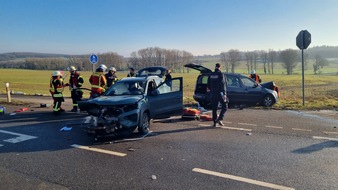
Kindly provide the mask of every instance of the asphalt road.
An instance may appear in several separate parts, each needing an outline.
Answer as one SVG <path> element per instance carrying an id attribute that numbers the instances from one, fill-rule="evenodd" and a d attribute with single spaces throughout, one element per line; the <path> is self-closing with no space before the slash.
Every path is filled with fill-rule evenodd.
<path id="1" fill-rule="evenodd" d="M 224 127 L 213 128 L 210 121 L 183 120 L 179 117 L 163 120 L 154 120 L 151 124 L 151 133 L 146 136 L 140 136 L 136 133 L 128 139 L 109 139 L 105 142 L 97 142 L 85 132 L 87 114 L 67 112 L 59 116 L 53 116 L 51 108 L 39 108 L 40 103 L 48 103 L 48 97 L 37 97 L 32 100 L 28 110 L 21 112 L 14 112 L 22 106 L 8 106 L 8 112 L 0 117 L 0 189 L 159 189 L 318 189 L 338 189 L 338 153 L 338 122 L 335 111 L 312 112 L 300 112 L 280 110 L 246 109 L 240 110 L 232 109 L 228 110 L 224 123 Z M 66 99 L 65 109 L 71 109 L 70 105 Z"/>

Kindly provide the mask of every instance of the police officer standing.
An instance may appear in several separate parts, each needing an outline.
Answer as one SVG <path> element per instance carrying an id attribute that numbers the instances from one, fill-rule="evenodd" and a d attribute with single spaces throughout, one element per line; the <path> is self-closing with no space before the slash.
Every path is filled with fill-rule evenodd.
<path id="1" fill-rule="evenodd" d="M 224 126 L 222 122 L 223 119 L 228 108 L 228 100 L 226 94 L 226 78 L 220 69 L 221 67 L 219 63 L 216 63 L 215 67 L 215 71 L 209 76 L 207 86 L 209 93 L 211 93 L 212 116 L 213 118 L 213 125 L 215 128 L 217 124 Z M 218 117 L 217 113 L 217 110 L 219 102 L 221 105 L 221 111 Z"/>
<path id="2" fill-rule="evenodd" d="M 81 75 L 77 71 L 75 67 L 74 66 L 70 66 L 66 69 L 70 72 L 70 76 L 69 83 L 68 83 L 65 85 L 70 87 L 69 88 L 71 91 L 71 95 L 73 106 L 72 112 L 77 112 L 78 106 L 78 101 L 81 101 L 83 95 L 83 91 L 80 89 L 82 86 L 84 82 L 84 81 Z"/>
<path id="3" fill-rule="evenodd" d="M 137 72 L 136 74 L 135 71 L 133 67 L 132 67 L 130 68 L 129 69 L 129 74 L 128 72 L 127 77 L 136 77 L 137 76 Z"/>

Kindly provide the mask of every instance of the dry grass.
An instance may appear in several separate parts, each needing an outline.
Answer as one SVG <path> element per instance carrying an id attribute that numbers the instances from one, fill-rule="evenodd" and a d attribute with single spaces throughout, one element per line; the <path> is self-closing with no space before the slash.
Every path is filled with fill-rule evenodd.
<path id="1" fill-rule="evenodd" d="M 261 75 L 263 82 L 268 81 L 274 81 L 281 89 L 281 97 L 279 102 L 273 106 L 274 108 L 283 109 L 336 109 L 338 106 L 338 76 L 330 76 L 306 74 L 305 77 L 305 106 L 302 105 L 303 101 L 302 96 L 302 75 L 289 75 L 277 74 L 275 75 Z M 44 94 L 49 95 L 49 81 L 52 71 L 22 70 L 4 69 L 0 69 L 0 89 L 0 93 L 6 93 L 5 82 L 10 82 L 10 89 L 16 92 L 21 92 L 32 95 L 37 94 Z M 184 104 L 196 103 L 195 102 L 192 97 L 194 91 L 196 79 L 199 73 L 195 71 L 188 73 L 173 73 L 173 77 L 183 77 L 184 81 Z M 88 79 L 92 72 L 81 72 L 85 82 L 83 87 L 88 88 L 90 87 Z M 128 72 L 118 72 L 118 77 L 122 78 L 126 76 Z M 67 96 L 71 96 L 69 90 L 65 89 L 64 94 Z M 84 96 L 89 98 L 89 93 L 85 92 Z M 68 76 L 65 81 L 68 81 Z"/>

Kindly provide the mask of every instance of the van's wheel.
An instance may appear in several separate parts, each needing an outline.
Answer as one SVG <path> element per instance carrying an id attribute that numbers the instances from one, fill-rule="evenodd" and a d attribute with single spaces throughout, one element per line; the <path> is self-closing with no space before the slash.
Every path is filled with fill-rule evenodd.
<path id="1" fill-rule="evenodd" d="M 145 111 L 142 115 L 139 126 L 138 127 L 138 132 L 141 134 L 147 134 L 149 132 L 150 122 L 150 118 L 148 113 L 146 112 Z"/>
<path id="2" fill-rule="evenodd" d="M 274 101 L 274 99 L 272 95 L 266 95 L 263 100 L 263 106 L 267 107 L 271 107 L 273 105 Z"/>

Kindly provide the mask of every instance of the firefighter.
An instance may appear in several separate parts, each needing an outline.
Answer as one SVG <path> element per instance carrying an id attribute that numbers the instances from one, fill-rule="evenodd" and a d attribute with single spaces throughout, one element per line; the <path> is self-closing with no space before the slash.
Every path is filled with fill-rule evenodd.
<path id="1" fill-rule="evenodd" d="M 220 69 L 221 67 L 219 63 L 216 63 L 215 67 L 215 71 L 208 77 L 207 88 L 207 92 L 208 90 L 211 95 L 212 114 L 213 122 L 213 126 L 216 127 L 216 124 L 223 126 L 222 120 L 224 119 L 225 113 L 227 111 L 228 107 L 228 100 L 226 92 L 226 88 L 227 84 L 226 83 L 226 79 L 224 75 L 221 71 Z M 217 111 L 219 103 L 221 104 L 221 111 L 218 117 L 217 115 Z"/>
<path id="2" fill-rule="evenodd" d="M 133 67 L 132 67 L 130 68 L 129 69 L 129 74 L 128 72 L 127 77 L 136 77 L 137 76 L 137 72 L 136 74 L 135 71 Z"/>
<path id="3" fill-rule="evenodd" d="M 91 76 L 90 75 L 89 81 L 91 85 L 91 93 L 90 98 L 94 98 L 102 95 L 106 91 L 107 81 L 105 76 L 104 73 L 106 71 L 107 67 L 103 64 L 101 64 Z"/>
<path id="4" fill-rule="evenodd" d="M 251 71 L 249 77 L 250 78 L 256 81 L 257 83 L 261 83 L 261 80 L 259 76 L 254 69 L 252 70 Z"/>
<path id="5" fill-rule="evenodd" d="M 116 81 L 118 81 L 118 78 L 116 74 L 116 70 L 115 67 L 110 67 L 109 71 L 106 75 L 105 73 L 105 76 L 107 80 L 107 85 L 108 89 L 111 85 L 115 84 Z"/>
<path id="6" fill-rule="evenodd" d="M 77 112 L 78 108 L 78 101 L 81 101 L 83 94 L 83 92 L 81 88 L 84 82 L 83 78 L 82 77 L 79 72 L 77 72 L 76 68 L 73 66 L 69 66 L 67 69 L 70 73 L 69 83 L 66 84 L 67 87 L 68 85 L 71 92 L 71 96 L 73 105 L 73 110 L 72 108 L 71 112 Z"/>
<path id="7" fill-rule="evenodd" d="M 61 107 L 62 102 L 64 102 L 64 98 L 62 93 L 64 88 L 64 85 L 61 72 L 59 71 L 55 71 L 52 73 L 52 77 L 50 81 L 50 93 L 52 94 L 53 100 L 53 113 L 56 115 L 63 111 L 64 111 Z"/>

